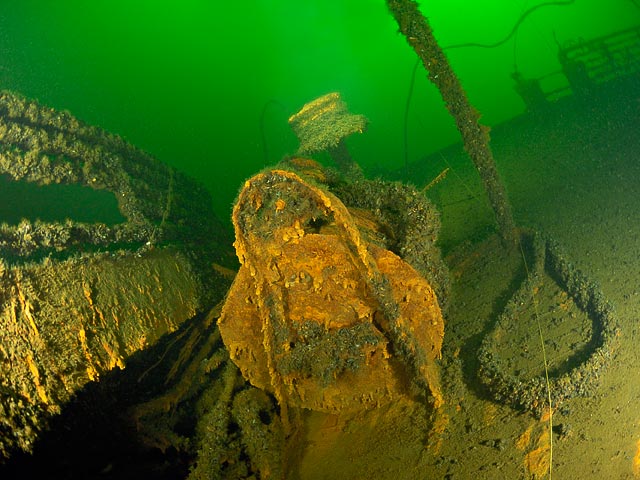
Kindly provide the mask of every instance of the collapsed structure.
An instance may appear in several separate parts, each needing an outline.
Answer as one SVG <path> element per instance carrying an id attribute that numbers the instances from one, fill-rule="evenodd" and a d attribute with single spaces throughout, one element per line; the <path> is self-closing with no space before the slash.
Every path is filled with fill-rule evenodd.
<path id="1" fill-rule="evenodd" d="M 17 225 L 0 225 L 0 447 L 0 459 L 6 459 L 15 451 L 29 451 L 48 421 L 83 386 L 115 368 L 123 368 L 132 354 L 149 346 L 221 298 L 227 285 L 210 268 L 227 240 L 220 222 L 214 217 L 208 193 L 201 185 L 117 137 L 81 122 L 68 113 L 58 111 L 4 91 L 0 95 L 0 172 L 13 181 L 26 181 L 40 185 L 59 184 L 76 185 L 109 191 L 114 195 L 124 221 L 114 225 L 73 221 L 53 222 L 24 219 Z"/>

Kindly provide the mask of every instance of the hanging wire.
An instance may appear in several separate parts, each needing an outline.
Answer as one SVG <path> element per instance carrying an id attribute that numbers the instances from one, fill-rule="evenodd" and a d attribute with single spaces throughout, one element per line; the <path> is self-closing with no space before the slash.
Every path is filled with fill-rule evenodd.
<path id="1" fill-rule="evenodd" d="M 552 6 L 567 6 L 575 3 L 575 0 L 563 0 L 559 1 L 548 2 L 536 5 L 523 12 L 507 36 L 494 43 L 486 44 L 471 42 L 450 45 L 443 47 L 443 50 L 473 47 L 491 49 L 502 45 L 511 39 L 517 32 L 521 25 L 527 17 L 543 7 Z M 410 106 L 413 95 L 416 74 L 421 59 L 417 58 L 412 71 L 410 84 L 405 106 L 404 115 L 404 155 L 405 167 L 408 167 L 409 162 L 408 157 L 408 123 Z M 638 0 L 630 0 L 638 7 Z"/>

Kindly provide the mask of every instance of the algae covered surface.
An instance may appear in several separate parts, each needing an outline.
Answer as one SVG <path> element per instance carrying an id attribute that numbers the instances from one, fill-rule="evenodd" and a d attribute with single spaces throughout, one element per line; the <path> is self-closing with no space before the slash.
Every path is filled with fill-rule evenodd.
<path id="1" fill-rule="evenodd" d="M 458 146 L 412 166 L 425 169 L 419 175 L 433 179 L 443 168 L 451 168 L 446 178 L 427 192 L 442 211 L 442 244 L 452 280 L 441 366 L 446 405 L 437 424 L 427 424 L 421 404 L 405 401 L 351 418 L 309 412 L 306 418 L 307 436 L 290 467 L 288 478 L 315 479 L 342 478 L 387 478 L 391 479 L 438 478 L 463 479 L 548 478 L 551 471 L 552 478 L 637 478 L 640 474 L 640 418 L 635 406 L 640 393 L 638 381 L 637 320 L 640 313 L 639 262 L 640 221 L 637 202 L 640 192 L 640 140 L 634 133 L 640 125 L 640 85 L 633 82 L 602 90 L 589 104 L 566 99 L 540 116 L 525 116 L 494 129 L 492 136 L 494 152 L 512 201 L 517 224 L 543 233 L 559 244 L 565 260 L 598 288 L 601 294 L 613 307 L 618 329 L 600 368 L 582 370 L 584 388 L 578 394 L 554 402 L 551 419 L 545 404 L 536 412 L 513 407 L 507 399 L 497 400 L 479 377 L 479 353 L 484 339 L 496 329 L 496 322 L 525 279 L 531 260 L 525 248 L 506 248 L 497 236 L 490 233 L 491 215 L 474 172 Z M 584 363 L 594 351 L 593 339 L 598 326 L 552 274 L 544 273 L 532 293 L 537 306 L 525 303 L 517 323 L 503 331 L 497 345 L 510 373 L 525 381 L 543 376 L 546 356 L 551 382 Z"/>
<path id="2" fill-rule="evenodd" d="M 15 2 L 0 13 L 3 87 L 26 95 L 0 92 L 0 172 L 0 296 L 0 478 L 313 479 L 640 478 L 640 431 L 637 339 L 640 307 L 640 195 L 640 94 L 637 1 L 467 2 L 462 16 L 445 1 L 420 5 L 435 32 L 419 28 L 417 1 L 351 1 L 244 3 L 223 2 L 147 6 L 114 1 L 108 7 L 78 8 L 78 2 Z M 319 199 L 300 224 L 301 188 L 292 188 L 292 172 L 266 173 L 282 156 L 286 170 L 304 166 L 310 182 L 294 180 Z M 244 214 L 231 216 L 230 205 L 243 181 L 261 170 Z M 236 228 L 239 273 L 228 226 L 239 222 L 262 230 Z M 350 173 L 352 180 L 324 175 L 330 164 Z M 409 300 L 419 291 L 429 291 L 427 306 Z M 294 114 L 295 107 L 327 91 L 333 91 Z M 232 342 L 224 332 L 225 318 L 234 318 Z M 429 324 L 436 342 L 418 341 Z M 347 115 L 340 96 L 363 115 Z M 312 281 L 326 272 L 325 291 Z M 428 71 L 413 67 L 416 53 Z M 359 389 L 353 378 L 368 371 Z"/>
<path id="3" fill-rule="evenodd" d="M 439 292 L 445 305 L 445 334 L 440 365 L 444 405 L 433 416 L 419 397 L 401 397 L 380 407 L 348 414 L 297 409 L 300 430 L 284 439 L 279 407 L 272 396 L 248 386 L 231 362 L 215 327 L 216 311 L 188 321 L 197 311 L 196 293 L 201 286 L 189 267 L 176 264 L 184 257 L 160 249 L 144 251 L 162 262 L 147 272 L 130 259 L 121 259 L 108 252 L 96 257 L 96 271 L 112 281 L 106 290 L 116 292 L 108 298 L 85 273 L 82 261 L 61 265 L 57 277 L 41 275 L 49 283 L 29 281 L 29 269 L 16 282 L 16 296 L 27 319 L 37 298 L 43 307 L 46 290 L 61 292 L 57 300 L 64 304 L 67 290 L 82 300 L 81 306 L 99 324 L 91 312 L 108 309 L 119 318 L 133 312 L 145 317 L 143 300 L 132 305 L 127 291 L 138 287 L 126 279 L 145 274 L 173 296 L 163 295 L 148 301 L 167 313 L 167 324 L 139 339 L 140 345 L 165 332 L 177 330 L 113 375 L 100 368 L 101 382 L 89 382 L 35 447 L 33 456 L 19 455 L 0 468 L 3 479 L 38 474 L 45 464 L 51 478 L 266 478 L 316 479 L 515 478 L 640 478 L 640 425 L 637 339 L 640 308 L 640 215 L 637 203 L 640 196 L 640 82 L 634 77 L 605 85 L 586 99 L 564 98 L 538 112 L 519 117 L 492 129 L 492 147 L 519 227 L 544 234 L 562 248 L 562 268 L 587 281 L 594 302 L 568 289 L 555 269 L 547 267 L 530 286 L 530 295 L 516 295 L 536 266 L 528 243 L 507 245 L 494 233 L 493 218 L 478 175 L 457 145 L 387 175 L 409 182 L 441 178 L 424 191 L 440 212 L 442 228 L 439 240 L 451 281 Z M 518 403 L 486 385 L 481 354 L 489 339 L 490 354 L 500 358 L 502 371 L 516 379 L 510 390 L 528 401 Z M 84 385 L 95 369 L 118 362 L 118 356 L 87 357 L 81 342 L 88 340 L 83 326 L 70 334 Z M 599 310 L 615 319 L 615 327 L 605 329 L 587 308 L 592 304 L 608 306 Z M 548 409 L 546 388 L 531 392 L 532 379 L 544 388 L 545 362 L 550 376 L 552 410 Z M 30 396 L 45 401 L 51 394 L 36 384 Z M 598 350 L 597 336 L 603 329 L 609 335 L 606 350 Z M 39 377 L 27 361 L 20 377 Z M 0 277 L 15 280 L 12 266 L 4 265 Z M 53 336 L 64 338 L 62 329 L 49 325 Z M 579 378 L 562 379 L 582 365 Z M 274 200 L 276 213 L 285 206 Z M 218 265 L 215 271 L 233 274 Z M 43 263 L 42 273 L 53 268 Z"/>
<path id="4" fill-rule="evenodd" d="M 443 436 L 441 453 L 425 470 L 424 478 L 548 478 L 551 460 L 553 478 L 637 478 L 640 473 L 640 428 L 636 404 L 640 391 L 636 373 L 638 366 L 637 339 L 640 308 L 638 241 L 640 231 L 638 213 L 640 139 L 636 134 L 640 121 L 640 86 L 637 80 L 608 86 L 583 104 L 567 99 L 540 116 L 523 117 L 493 130 L 492 143 L 498 166 L 504 176 L 518 225 L 526 225 L 550 236 L 556 240 L 573 266 L 598 285 L 604 297 L 611 302 L 620 327 L 606 369 L 585 373 L 594 386 L 583 394 L 554 406 L 551 424 L 547 411 L 538 416 L 505 406 L 508 401 L 496 401 L 478 378 L 478 350 L 526 273 L 520 252 L 505 250 L 496 239 L 458 243 L 455 238 L 485 238 L 483 214 L 468 217 L 469 212 L 487 211 L 479 200 L 472 172 L 452 149 L 430 158 L 441 168 L 448 166 L 456 172 L 430 192 L 439 199 L 443 222 L 443 236 L 456 245 L 447 257 L 452 279 L 452 296 L 443 351 L 443 376 L 447 381 L 451 422 Z M 509 369 L 525 378 L 543 375 L 542 343 L 551 376 L 567 370 L 587 352 L 595 326 L 553 280 L 545 277 L 536 292 L 540 332 L 532 308 L 510 329 L 506 329 L 499 341 L 501 359 L 507 359 Z"/>

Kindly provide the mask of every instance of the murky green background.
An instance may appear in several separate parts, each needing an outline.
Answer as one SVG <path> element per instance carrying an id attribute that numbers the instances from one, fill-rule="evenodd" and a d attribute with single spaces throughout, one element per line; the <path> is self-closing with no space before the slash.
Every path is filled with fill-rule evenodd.
<path id="1" fill-rule="evenodd" d="M 296 149 L 297 143 L 286 122 L 288 117 L 306 102 L 329 91 L 340 91 L 353 112 L 366 114 L 372 122 L 367 133 L 350 141 L 351 154 L 368 170 L 397 168 L 404 163 L 403 116 L 415 57 L 398 30 L 383 0 L 250 0 L 242 2 L 209 0 L 157 1 L 141 0 L 5 0 L 0 11 L 0 88 L 12 89 L 58 109 L 68 109 L 79 118 L 119 134 L 164 161 L 202 180 L 212 190 L 216 212 L 226 218 L 241 180 Z M 636 24 L 640 15 L 631 0 L 576 0 L 572 5 L 543 7 L 527 17 L 511 40 L 494 50 L 474 47 L 449 49 L 449 58 L 486 124 L 493 125 L 519 113 L 525 108 L 513 90 L 510 75 L 515 65 L 526 77 L 538 77 L 558 70 L 557 45 L 598 36 Z M 431 0 L 422 5 L 443 47 L 471 42 L 492 44 L 507 36 L 523 13 L 540 2 L 517 0 Z M 434 88 L 421 73 L 416 82 L 409 120 L 409 157 L 411 161 L 457 140 L 457 133 Z M 561 77 L 548 77 L 547 82 L 561 81 Z"/>

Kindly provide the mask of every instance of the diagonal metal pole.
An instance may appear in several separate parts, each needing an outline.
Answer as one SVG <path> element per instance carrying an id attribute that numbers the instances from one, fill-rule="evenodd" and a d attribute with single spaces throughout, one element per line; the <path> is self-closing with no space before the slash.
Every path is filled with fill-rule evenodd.
<path id="1" fill-rule="evenodd" d="M 479 123 L 480 114 L 470 103 L 460 83 L 442 49 L 437 42 L 427 20 L 419 10 L 417 2 L 413 0 L 387 0 L 388 7 L 398 24 L 400 30 L 416 53 L 427 71 L 429 80 L 439 89 L 447 109 L 454 118 L 462 139 L 464 147 L 479 173 L 494 213 L 499 233 L 504 241 L 511 243 L 515 241 L 515 227 L 510 206 L 504 186 L 500 179 L 489 143 L 489 128 Z"/>

